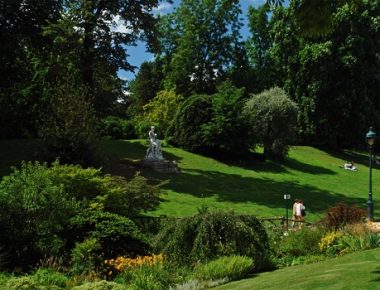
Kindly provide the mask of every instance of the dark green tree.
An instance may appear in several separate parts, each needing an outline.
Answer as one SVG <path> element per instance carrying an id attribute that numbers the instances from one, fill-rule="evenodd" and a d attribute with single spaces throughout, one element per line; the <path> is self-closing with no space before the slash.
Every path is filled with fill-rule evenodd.
<path id="1" fill-rule="evenodd" d="M 165 71 L 166 75 L 165 83 L 167 88 L 175 88 L 177 92 L 185 96 L 189 96 L 193 93 L 213 93 L 215 90 L 215 86 L 230 65 L 235 49 L 239 44 L 240 34 L 239 30 L 241 26 L 239 19 L 240 9 L 239 1 L 205 0 L 184 0 L 180 5 L 176 11 L 171 15 L 162 18 L 161 21 L 165 23 L 166 27 L 164 31 L 169 33 L 161 34 L 161 41 L 163 48 L 162 52 L 168 64 Z"/>

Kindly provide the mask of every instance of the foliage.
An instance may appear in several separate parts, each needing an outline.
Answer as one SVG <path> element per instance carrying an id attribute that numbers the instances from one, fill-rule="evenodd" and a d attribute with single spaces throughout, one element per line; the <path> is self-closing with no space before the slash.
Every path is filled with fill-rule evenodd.
<path id="1" fill-rule="evenodd" d="M 146 254 L 149 246 L 144 235 L 140 233 L 136 225 L 128 218 L 115 214 L 94 210 L 85 210 L 71 219 L 67 235 L 71 234 L 69 240 L 72 243 L 76 241 L 83 241 L 86 239 L 92 238 L 100 243 L 102 251 L 102 259 L 107 259 L 122 255 L 134 256 Z"/>
<path id="2" fill-rule="evenodd" d="M 325 217 L 322 221 L 325 225 L 332 229 L 338 229 L 343 226 L 349 224 L 357 223 L 363 221 L 366 215 L 365 210 L 358 207 L 354 205 L 348 205 L 344 203 L 338 203 L 333 207 L 329 208 L 326 212 Z"/>
<path id="3" fill-rule="evenodd" d="M 216 85 L 230 65 L 236 49 L 239 45 L 241 24 L 239 19 L 240 9 L 239 1 L 228 1 L 188 0 L 181 2 L 179 6 L 173 13 L 163 16 L 160 21 L 160 26 L 161 30 L 160 39 L 162 56 L 169 64 L 166 69 L 165 86 L 168 89 L 175 88 L 176 92 L 181 94 L 186 97 L 192 94 L 196 94 L 213 93 Z"/>
<path id="4" fill-rule="evenodd" d="M 200 279 L 207 280 L 215 280 L 224 278 L 228 278 L 230 280 L 236 280 L 243 279 L 247 274 L 253 270 L 254 266 L 254 262 L 251 258 L 242 256 L 233 256 L 221 257 L 215 260 L 209 262 L 205 264 L 197 266 L 195 269 L 195 276 Z"/>
<path id="5" fill-rule="evenodd" d="M 102 175 L 101 169 L 89 168 L 82 168 L 77 165 L 60 165 L 55 161 L 49 171 L 53 182 L 64 186 L 66 192 L 79 200 L 83 200 L 92 207 L 128 216 L 133 216 L 137 214 L 141 211 L 146 211 L 154 208 L 158 205 L 160 198 L 160 187 L 163 183 L 156 185 L 150 185 L 146 178 L 137 173 L 131 180 L 127 181 L 124 177 L 118 176 Z"/>
<path id="6" fill-rule="evenodd" d="M 376 127 L 379 122 L 379 103 L 376 93 L 380 86 L 380 80 L 377 76 L 379 65 L 377 56 L 379 52 L 379 23 L 377 19 L 380 1 L 349 1 L 341 6 L 337 1 L 314 1 L 317 5 L 321 2 L 331 6 L 336 12 L 332 14 L 331 32 L 317 38 L 305 39 L 293 32 L 299 29 L 295 21 L 295 14 L 298 8 L 291 7 L 286 10 L 280 10 L 274 14 L 273 21 L 274 44 L 271 54 L 278 69 L 277 75 L 284 79 L 277 83 L 283 87 L 298 105 L 300 110 L 298 121 L 300 129 L 300 135 L 307 144 L 327 145 L 331 148 L 358 146 L 363 146 L 362 135 L 367 129 L 369 123 Z"/>
<path id="7" fill-rule="evenodd" d="M 107 116 L 99 121 L 97 125 L 97 129 L 100 135 L 107 138 L 116 139 L 132 139 L 136 137 L 136 134 L 134 130 L 134 125 L 132 121 L 123 119 L 116 116 Z"/>
<path id="8" fill-rule="evenodd" d="M 325 252 L 329 255 L 334 255 L 339 254 L 340 250 L 338 246 L 340 241 L 344 235 L 344 233 L 339 231 L 337 232 L 332 232 L 328 233 L 324 236 L 323 236 L 318 244 L 320 251 Z"/>
<path id="9" fill-rule="evenodd" d="M 143 118 L 145 122 L 148 122 L 152 125 L 156 126 L 164 131 L 169 127 L 169 125 L 173 120 L 180 105 L 183 100 L 182 96 L 175 93 L 174 89 L 167 91 L 159 91 L 155 97 L 143 106 Z"/>
<path id="10" fill-rule="evenodd" d="M 250 119 L 252 129 L 259 142 L 263 144 L 264 148 L 264 154 L 270 157 L 284 157 L 288 152 L 290 143 L 295 141 L 296 125 L 298 109 L 296 104 L 288 98 L 283 90 L 277 87 L 269 90 L 266 90 L 257 95 L 253 95 L 247 102 L 245 106 L 245 116 Z"/>
<path id="11" fill-rule="evenodd" d="M 9 176 L 4 177 L 0 183 L 0 202 L 2 210 L 0 214 L 1 226 L 1 242 L 10 256 L 10 261 L 20 266 L 35 262 L 44 255 L 58 255 L 62 249 L 64 242 L 58 234 L 66 227 L 69 218 L 73 216 L 79 211 L 81 207 L 80 203 L 67 193 L 61 184 L 55 184 L 49 176 L 47 165 L 36 162 L 22 163 L 20 170 L 15 168 Z"/>
<path id="12" fill-rule="evenodd" d="M 311 228 L 303 227 L 302 229 L 295 231 L 289 231 L 287 235 L 269 235 L 271 239 L 272 258 L 275 264 L 279 266 L 284 265 L 294 264 L 294 259 L 301 257 L 305 257 L 320 254 L 319 250 L 318 243 L 324 234 L 324 228 Z"/>
<path id="13" fill-rule="evenodd" d="M 267 236 L 260 222 L 254 217 L 240 217 L 230 212 L 208 212 L 189 217 L 183 218 L 174 223 L 172 222 L 164 227 L 157 236 L 154 245 L 156 249 L 163 253 L 170 260 L 176 261 L 182 264 L 192 264 L 196 262 L 206 262 L 221 256 L 234 255 L 245 255 L 254 259 L 256 268 L 260 269 L 267 261 L 269 253 L 269 245 Z"/>
<path id="14" fill-rule="evenodd" d="M 158 290 L 162 290 L 169 289 L 170 285 L 172 281 L 172 274 L 165 268 L 163 264 L 159 263 L 154 265 L 143 265 L 129 269 L 118 275 L 115 280 L 120 283 L 126 284 L 133 290 L 152 290 L 150 289 Z"/>
<path id="15" fill-rule="evenodd" d="M 148 183 L 148 179 L 144 177 L 137 172 L 133 178 L 127 182 L 124 177 L 114 176 L 106 183 L 109 187 L 105 195 L 97 197 L 93 206 L 112 212 L 126 216 L 130 216 L 132 217 L 143 211 L 148 211 L 154 209 L 160 203 L 160 186 L 166 183 L 164 182 L 157 185 L 152 185 Z"/>
<path id="16" fill-rule="evenodd" d="M 211 96 L 211 119 L 207 122 L 201 125 L 202 139 L 204 143 L 204 146 L 222 151 L 231 153 L 246 152 L 253 145 L 251 140 L 252 138 L 249 133 L 249 128 L 247 120 L 242 113 L 244 89 L 238 89 L 232 85 L 230 81 L 227 81 L 218 86 L 216 93 Z"/>
<path id="17" fill-rule="evenodd" d="M 122 285 L 119 284 L 111 281 L 101 280 L 102 281 L 91 282 L 78 286 L 73 287 L 72 290 L 126 290 L 127 288 Z"/>
<path id="18" fill-rule="evenodd" d="M 152 254 L 154 255 L 144 256 L 139 256 L 135 258 L 129 258 L 121 256 L 120 256 L 115 259 L 104 260 L 105 265 L 109 266 L 116 270 L 118 272 L 122 272 L 127 269 L 136 267 L 149 266 L 153 266 L 157 264 L 162 264 L 164 260 L 164 256 L 161 254 L 156 255 Z"/>
<path id="19" fill-rule="evenodd" d="M 128 98 L 129 103 L 128 112 L 133 118 L 143 113 L 143 106 L 148 103 L 154 98 L 156 97 L 159 91 L 163 90 L 163 81 L 164 77 L 163 68 L 163 63 L 160 58 L 156 58 L 153 62 L 143 62 L 140 67 L 137 73 L 135 78 L 129 83 L 129 88 L 130 94 Z"/>
<path id="20" fill-rule="evenodd" d="M 68 278 L 64 274 L 56 272 L 50 269 L 44 269 L 40 268 L 35 272 L 27 276 L 17 277 L 13 277 L 8 280 L 6 284 L 6 289 L 13 290 L 27 289 L 34 290 L 32 289 L 39 290 L 53 290 L 66 289 Z"/>
<path id="21" fill-rule="evenodd" d="M 92 272 L 96 272 L 100 268 L 101 264 L 101 251 L 102 249 L 100 243 L 94 238 L 89 238 L 80 243 L 76 243 L 76 244 L 71 253 L 71 272 L 74 274 L 87 274 Z"/>
<path id="22" fill-rule="evenodd" d="M 76 83 L 74 78 L 67 78 L 57 82 L 56 86 L 51 91 L 49 114 L 44 117 L 43 123 L 40 128 L 40 134 L 47 146 L 52 159 L 58 158 L 64 163 L 78 163 L 83 165 L 96 164 L 100 159 L 96 141 L 95 130 L 94 112 L 91 106 L 88 96 L 87 90 Z"/>
<path id="23" fill-rule="evenodd" d="M 211 120 L 212 104 L 211 98 L 206 95 L 193 95 L 184 101 L 180 107 L 171 125 L 168 129 L 167 135 L 171 136 L 169 139 L 170 142 L 187 150 L 195 151 L 204 149 L 204 145 L 203 136 L 201 128 L 203 124 L 207 123 Z"/>

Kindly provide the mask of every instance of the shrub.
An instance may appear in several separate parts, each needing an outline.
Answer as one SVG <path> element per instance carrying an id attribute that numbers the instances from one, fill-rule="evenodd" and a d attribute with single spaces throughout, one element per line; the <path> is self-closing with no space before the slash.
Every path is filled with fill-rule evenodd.
<path id="1" fill-rule="evenodd" d="M 87 274 L 93 272 L 97 272 L 102 264 L 101 253 L 101 245 L 97 240 L 93 238 L 89 238 L 80 243 L 77 243 L 71 253 L 71 272 L 74 274 Z"/>
<path id="2" fill-rule="evenodd" d="M 115 214 L 94 210 L 86 210 L 71 219 L 68 229 L 71 239 L 71 245 L 75 241 L 82 241 L 89 238 L 94 238 L 100 243 L 102 251 L 103 260 L 108 259 L 122 255 L 127 255 L 132 257 L 146 254 L 149 248 L 146 238 L 138 229 L 136 225 L 128 218 Z"/>
<path id="3" fill-rule="evenodd" d="M 335 230 L 340 228 L 345 225 L 350 224 L 362 222 L 364 220 L 366 213 L 364 209 L 361 209 L 354 205 L 351 206 L 344 203 L 338 203 L 333 207 L 328 209 L 326 213 L 325 217 L 321 222 L 329 228 Z"/>
<path id="4" fill-rule="evenodd" d="M 244 278 L 252 270 L 254 266 L 254 262 L 252 258 L 240 256 L 233 256 L 221 257 L 215 260 L 209 262 L 205 264 L 197 266 L 195 269 L 195 274 L 196 278 L 204 280 L 215 280 L 224 278 L 228 278 L 230 280 L 238 280 Z"/>
<path id="5" fill-rule="evenodd" d="M 176 94 L 174 90 L 167 91 L 163 90 L 158 92 L 156 96 L 146 104 L 143 107 L 144 113 L 142 117 L 145 121 L 162 129 L 167 130 L 170 124 L 173 120 L 178 109 L 180 105 L 183 100 L 182 96 Z M 162 138 L 166 136 L 162 136 Z"/>
<path id="6" fill-rule="evenodd" d="M 121 256 L 116 258 L 116 259 L 105 260 L 105 264 L 111 267 L 115 270 L 119 272 L 121 272 L 127 269 L 127 268 L 131 268 L 145 266 L 152 266 L 163 263 L 163 255 L 161 254 L 156 255 L 152 254 L 154 255 L 144 256 L 139 256 L 135 258 L 129 258 Z"/>
<path id="7" fill-rule="evenodd" d="M 4 250 L 8 253 L 10 263 L 9 267 L 16 266 L 23 266 L 32 265 L 45 255 L 50 256 L 58 255 L 64 247 L 64 240 L 60 237 L 60 233 L 66 226 L 70 217 L 74 216 L 81 208 L 80 203 L 67 194 L 62 185 L 54 183 L 51 179 L 48 172 L 49 170 L 46 164 L 23 162 L 20 169 L 13 168 L 13 172 L 9 176 L 5 176 L 0 183 L 0 228 L 1 232 L 0 243 L 4 246 Z"/>
<path id="8" fill-rule="evenodd" d="M 288 98 L 283 90 L 279 88 L 272 88 L 257 95 L 253 95 L 244 108 L 244 114 L 250 121 L 253 131 L 252 133 L 264 147 L 264 154 L 269 157 L 276 158 L 283 158 L 287 153 L 289 148 L 289 144 L 295 140 L 296 127 L 297 123 L 298 108 L 296 104 Z"/>
<path id="9" fill-rule="evenodd" d="M 128 289 L 124 286 L 114 282 L 104 280 L 100 280 L 102 281 L 91 282 L 78 286 L 73 287 L 72 290 L 126 290 Z"/>
<path id="10" fill-rule="evenodd" d="M 63 274 L 58 272 L 51 269 L 43 268 L 39 268 L 32 276 L 34 281 L 35 281 L 41 285 L 47 287 L 47 289 L 52 289 L 53 286 L 60 288 L 66 288 L 66 284 L 68 280 L 68 278 Z"/>
<path id="11" fill-rule="evenodd" d="M 97 128 L 98 126 L 98 131 L 101 136 L 113 139 L 133 139 L 137 137 L 135 132 L 134 125 L 133 121 L 124 119 L 114 116 L 108 116 L 102 119 L 98 123 Z"/>
<path id="12" fill-rule="evenodd" d="M 341 242 L 344 235 L 344 233 L 339 231 L 335 232 L 336 231 L 328 233 L 324 236 L 323 236 L 318 244 L 320 251 L 324 252 L 329 255 L 334 255 L 339 254 L 339 253 L 342 249 Z"/>
<path id="13" fill-rule="evenodd" d="M 139 267 L 130 268 L 119 275 L 115 280 L 120 283 L 126 283 L 131 289 L 136 290 L 164 290 L 169 289 L 172 273 L 171 275 L 163 265 L 164 264 L 159 263 L 151 266 L 147 265 L 143 265 Z"/>
<path id="14" fill-rule="evenodd" d="M 193 216 L 180 219 L 165 226 L 156 237 L 154 245 L 157 251 L 164 253 L 170 260 L 180 263 L 184 265 L 199 262 L 206 262 L 222 256 L 237 255 L 247 256 L 254 259 L 256 268 L 262 268 L 268 260 L 269 252 L 269 245 L 267 236 L 261 224 L 255 217 L 251 217 L 250 221 L 230 212 L 222 212 L 216 211 L 203 213 Z"/>
<path id="15" fill-rule="evenodd" d="M 211 119 L 207 122 L 201 125 L 202 137 L 205 146 L 220 151 L 235 153 L 246 152 L 253 144 L 247 119 L 242 113 L 243 103 L 244 89 L 239 89 L 235 87 L 228 81 L 221 84 L 218 88 L 217 92 L 211 96 Z"/>
<path id="16" fill-rule="evenodd" d="M 25 276 L 23 277 L 18 277 L 20 278 L 15 277 L 8 280 L 6 284 L 6 289 L 11 290 L 24 290 L 22 289 L 29 290 L 48 290 L 44 287 L 43 287 L 37 283 L 34 279 L 29 276 Z"/>
<path id="17" fill-rule="evenodd" d="M 193 95 L 184 101 L 179 108 L 175 117 L 168 129 L 166 135 L 171 137 L 167 139 L 172 143 L 187 150 L 194 151 L 200 151 L 205 149 L 204 138 L 201 128 L 201 126 L 211 120 L 211 109 L 212 105 L 210 96 L 204 95 Z"/>
<path id="18" fill-rule="evenodd" d="M 272 258 L 274 262 L 278 266 L 286 265 L 290 265 L 294 264 L 295 260 L 300 261 L 304 260 L 307 256 L 320 254 L 318 243 L 326 231 L 322 228 L 307 228 L 305 227 L 300 230 L 296 231 L 290 231 L 287 236 L 281 235 L 269 235 L 271 239 Z"/>

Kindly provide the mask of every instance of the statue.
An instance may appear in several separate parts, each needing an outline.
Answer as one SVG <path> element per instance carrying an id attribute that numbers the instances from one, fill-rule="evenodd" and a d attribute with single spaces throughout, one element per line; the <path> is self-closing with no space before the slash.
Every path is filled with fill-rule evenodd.
<path id="1" fill-rule="evenodd" d="M 150 140 L 150 144 L 148 149 L 147 150 L 145 157 L 146 160 L 162 160 L 164 159 L 162 155 L 161 146 L 160 140 L 157 137 L 157 133 L 154 132 L 155 127 L 151 125 L 151 129 L 148 134 Z"/>

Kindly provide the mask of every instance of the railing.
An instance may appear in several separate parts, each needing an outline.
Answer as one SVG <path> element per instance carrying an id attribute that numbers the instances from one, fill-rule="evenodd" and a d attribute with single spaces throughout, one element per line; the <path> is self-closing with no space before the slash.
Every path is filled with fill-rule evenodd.
<path id="1" fill-rule="evenodd" d="M 131 217 L 131 220 L 135 222 L 138 227 L 144 232 L 156 233 L 159 229 L 162 222 L 170 221 L 170 220 L 174 221 L 180 218 L 175 217 L 170 217 L 164 215 L 156 217 L 149 216 L 145 216 Z M 285 217 L 279 216 L 277 217 L 257 218 L 263 225 L 265 227 L 269 227 L 286 230 L 292 228 L 293 221 L 290 217 L 287 221 Z M 312 223 L 305 221 L 296 221 L 295 223 L 297 227 L 301 223 L 308 226 L 312 225 Z M 287 225 L 286 220 L 288 223 Z"/>

